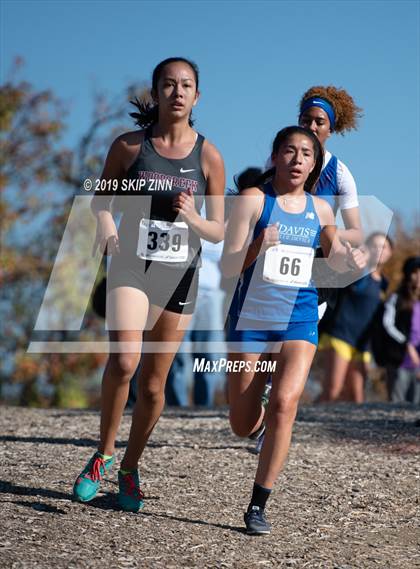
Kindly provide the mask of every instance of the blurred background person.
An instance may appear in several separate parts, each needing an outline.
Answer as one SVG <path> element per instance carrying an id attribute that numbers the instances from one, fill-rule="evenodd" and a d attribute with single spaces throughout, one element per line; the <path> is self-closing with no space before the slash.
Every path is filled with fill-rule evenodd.
<path id="1" fill-rule="evenodd" d="M 372 344 L 374 356 L 378 365 L 385 367 L 386 371 L 386 382 L 389 401 L 396 403 L 410 402 L 419 405 L 420 399 L 420 256 L 413 256 L 406 259 L 402 267 L 403 276 L 397 291 L 389 297 L 382 310 L 378 311 L 372 339 Z"/>
<path id="2" fill-rule="evenodd" d="M 320 341 L 320 349 L 326 350 L 326 374 L 322 392 L 318 400 L 320 402 L 332 402 L 340 398 L 359 403 L 364 402 L 364 388 L 367 375 L 367 366 L 370 361 L 370 355 L 368 348 L 372 320 L 389 283 L 382 274 L 383 265 L 389 260 L 392 254 L 393 245 L 389 237 L 382 233 L 376 232 L 370 235 L 366 241 L 366 252 L 368 265 L 363 276 L 353 284 L 339 291 L 338 301 L 334 310 L 327 312 L 322 328 L 323 332 Z"/>

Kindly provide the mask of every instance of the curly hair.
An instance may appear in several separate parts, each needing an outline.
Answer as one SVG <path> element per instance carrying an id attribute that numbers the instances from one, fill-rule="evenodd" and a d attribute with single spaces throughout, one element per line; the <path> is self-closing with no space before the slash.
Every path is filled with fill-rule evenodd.
<path id="1" fill-rule="evenodd" d="M 357 129 L 358 123 L 358 119 L 362 117 L 362 113 L 363 109 L 359 108 L 355 103 L 352 97 L 343 89 L 332 86 L 314 86 L 307 90 L 304 94 L 299 104 L 300 113 L 302 108 L 304 101 L 312 97 L 319 97 L 325 99 L 333 106 L 335 113 L 335 125 L 333 131 L 342 134 L 346 131 Z"/>

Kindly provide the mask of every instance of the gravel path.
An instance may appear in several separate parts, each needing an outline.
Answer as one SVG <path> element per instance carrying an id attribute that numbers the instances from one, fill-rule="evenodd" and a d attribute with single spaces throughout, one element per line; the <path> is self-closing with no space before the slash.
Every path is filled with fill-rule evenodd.
<path id="1" fill-rule="evenodd" d="M 143 514 L 129 514 L 118 511 L 115 505 L 116 471 L 103 483 L 103 492 L 86 506 L 71 501 L 71 489 L 74 478 L 94 449 L 99 420 L 98 413 L 83 411 L 37 410 L 6 407 L 1 408 L 1 464 L 0 499 L 2 503 L 0 542 L 0 567 L 5 568 L 179 568 L 266 567 L 360 569 L 375 568 L 410 569 L 420 566 L 420 538 L 419 427 L 414 426 L 420 411 L 409 407 L 378 404 L 358 406 L 343 404 L 334 406 L 304 406 L 299 411 L 288 461 L 267 508 L 268 516 L 274 527 L 269 537 L 248 537 L 243 532 L 242 513 L 248 502 L 257 460 L 250 450 L 249 441 L 236 438 L 230 432 L 226 410 L 166 412 L 158 424 L 145 454 L 142 469 L 146 499 Z M 126 441 L 130 417 L 124 416 L 120 440 Z"/>

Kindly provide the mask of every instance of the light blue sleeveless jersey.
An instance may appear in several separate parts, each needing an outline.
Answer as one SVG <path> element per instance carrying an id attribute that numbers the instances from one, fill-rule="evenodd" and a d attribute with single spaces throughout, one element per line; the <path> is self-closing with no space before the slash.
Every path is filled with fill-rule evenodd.
<path id="1" fill-rule="evenodd" d="M 231 316 L 235 319 L 245 319 L 248 327 L 251 320 L 255 322 L 255 328 L 259 330 L 263 326 L 269 328 L 268 323 L 272 323 L 275 327 L 280 324 L 286 325 L 290 322 L 315 322 L 318 317 L 318 295 L 317 290 L 310 282 L 308 287 L 300 288 L 274 284 L 263 279 L 264 255 L 262 255 L 243 273 L 238 289 L 238 302 L 232 304 Z M 270 182 L 263 187 L 265 195 L 264 207 L 260 218 L 255 226 L 253 240 L 257 238 L 263 229 L 272 224 L 279 223 L 279 233 L 280 243 L 297 247 L 309 247 L 315 250 L 319 245 L 321 227 L 312 196 L 307 192 L 306 197 L 306 203 L 304 211 L 297 214 L 284 211 L 279 205 L 276 199 L 276 195 Z"/>

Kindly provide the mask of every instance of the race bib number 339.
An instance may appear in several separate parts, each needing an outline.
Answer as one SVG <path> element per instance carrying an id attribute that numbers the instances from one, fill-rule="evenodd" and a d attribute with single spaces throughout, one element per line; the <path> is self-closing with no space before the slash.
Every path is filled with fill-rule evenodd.
<path id="1" fill-rule="evenodd" d="M 314 259 L 314 249 L 307 247 L 296 246 L 280 244 L 268 249 L 265 255 L 263 274 L 263 279 L 268 282 L 279 285 L 291 287 L 308 287 L 311 279 L 313 259 Z"/>
<path id="2" fill-rule="evenodd" d="M 187 260 L 188 256 L 188 225 L 183 222 L 171 222 L 156 220 L 150 220 L 142 218 L 140 222 L 139 227 L 139 236 L 137 248 L 137 254 L 141 259 L 165 262 L 183 262 Z"/>

